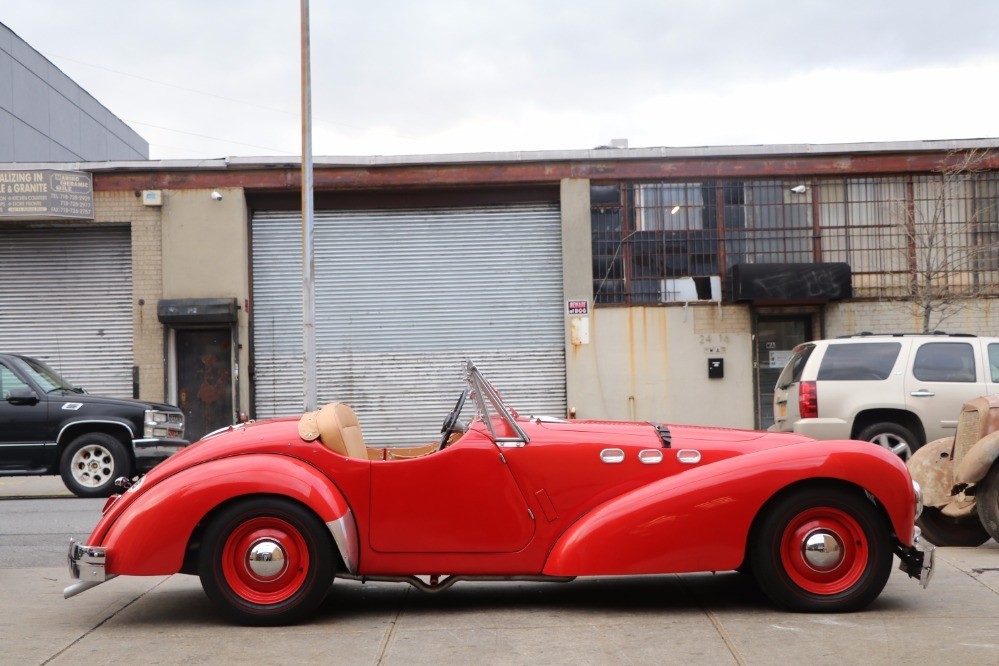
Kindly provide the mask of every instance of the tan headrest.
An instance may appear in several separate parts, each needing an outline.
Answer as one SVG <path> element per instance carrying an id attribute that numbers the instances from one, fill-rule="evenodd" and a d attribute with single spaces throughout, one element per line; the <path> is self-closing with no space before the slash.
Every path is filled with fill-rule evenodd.
<path id="1" fill-rule="evenodd" d="M 352 408 L 342 403 L 330 403 L 316 411 L 305 414 L 299 421 L 298 430 L 301 437 L 307 441 L 313 441 L 318 438 L 323 444 L 335 452 L 350 457 L 368 459 L 367 451 L 358 421 Z"/>

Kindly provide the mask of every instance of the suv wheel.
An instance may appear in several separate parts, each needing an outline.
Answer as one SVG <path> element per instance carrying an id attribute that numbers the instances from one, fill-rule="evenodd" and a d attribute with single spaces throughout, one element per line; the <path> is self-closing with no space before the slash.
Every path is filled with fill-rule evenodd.
<path id="1" fill-rule="evenodd" d="M 913 432 L 904 426 L 890 422 L 881 422 L 866 427 L 858 434 L 857 439 L 874 443 L 879 445 L 898 455 L 903 461 L 907 461 L 920 445 L 918 440 Z"/>
<path id="2" fill-rule="evenodd" d="M 76 495 L 82 497 L 106 497 L 114 493 L 114 481 L 118 476 L 131 476 L 131 465 L 125 448 L 115 437 L 102 433 L 89 433 L 77 437 L 67 446 L 62 455 L 60 465 L 61 476 L 67 488 Z"/>

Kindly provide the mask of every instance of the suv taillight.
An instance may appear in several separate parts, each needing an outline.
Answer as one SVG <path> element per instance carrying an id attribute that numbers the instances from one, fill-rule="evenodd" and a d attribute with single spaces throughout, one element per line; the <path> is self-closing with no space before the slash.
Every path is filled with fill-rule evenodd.
<path id="1" fill-rule="evenodd" d="M 799 412 L 800 418 L 818 418 L 816 381 L 802 381 L 799 385 L 798 399 L 799 403 Z"/>

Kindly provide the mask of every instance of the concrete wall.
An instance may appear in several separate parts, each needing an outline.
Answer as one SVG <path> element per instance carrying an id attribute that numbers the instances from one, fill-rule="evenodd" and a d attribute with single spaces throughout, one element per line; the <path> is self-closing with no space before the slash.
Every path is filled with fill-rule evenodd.
<path id="1" fill-rule="evenodd" d="M 128 160 L 148 159 L 149 147 L 146 141 L 50 62 L 5 26 L 0 23 L 0 162 L 62 162 Z"/>
<path id="2" fill-rule="evenodd" d="M 214 200 L 211 196 L 212 190 L 163 190 L 162 216 L 163 278 L 162 298 L 235 298 L 240 308 L 237 315 L 238 339 L 242 347 L 238 353 L 239 411 L 249 413 L 248 361 L 249 357 L 248 317 L 243 306 L 249 299 L 249 254 L 248 213 L 242 188 L 217 188 L 222 200 Z"/>

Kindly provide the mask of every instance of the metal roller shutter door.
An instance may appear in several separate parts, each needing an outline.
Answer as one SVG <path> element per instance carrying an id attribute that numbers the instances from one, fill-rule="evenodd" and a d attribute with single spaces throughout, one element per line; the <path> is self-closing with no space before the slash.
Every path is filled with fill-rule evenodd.
<path id="1" fill-rule="evenodd" d="M 129 227 L 113 227 L 96 229 L 53 228 L 49 229 L 0 230 L 0 350 L 28 355 L 43 360 L 75 385 L 84 387 L 88 392 L 126 398 L 132 395 L 133 338 L 132 315 L 131 241 Z"/>
<path id="2" fill-rule="evenodd" d="M 563 416 L 566 410 L 560 214 L 556 205 L 509 206 L 385 211 L 317 211 L 315 229 L 317 374 L 319 402 L 342 401 L 356 408 L 367 442 L 380 445 L 423 443 L 433 438 L 461 388 L 463 359 L 472 358 L 509 402 L 523 413 Z M 303 401 L 301 273 L 301 214 L 260 212 L 253 217 L 253 310 L 255 406 L 257 418 L 300 413 Z"/>

